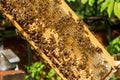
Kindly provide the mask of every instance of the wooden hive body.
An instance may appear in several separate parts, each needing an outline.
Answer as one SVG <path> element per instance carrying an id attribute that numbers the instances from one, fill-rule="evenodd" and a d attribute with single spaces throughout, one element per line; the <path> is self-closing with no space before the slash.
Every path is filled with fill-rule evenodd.
<path id="1" fill-rule="evenodd" d="M 114 68 L 114 61 L 112 58 L 104 48 L 98 41 L 91 33 L 86 26 L 74 13 L 67 5 L 64 1 L 65 0 L 0 0 L 0 9 L 5 16 L 9 19 L 23 36 L 31 45 L 36 52 L 52 67 L 63 80 L 103 80 L 105 79 L 113 72 Z"/>

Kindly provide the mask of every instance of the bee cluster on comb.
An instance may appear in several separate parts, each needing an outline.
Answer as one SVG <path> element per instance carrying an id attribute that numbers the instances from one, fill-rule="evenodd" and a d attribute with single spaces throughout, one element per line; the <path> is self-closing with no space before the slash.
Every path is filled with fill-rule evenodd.
<path id="1" fill-rule="evenodd" d="M 101 80 L 105 78 L 109 73 L 111 69 L 111 67 L 101 54 L 103 53 L 102 49 L 98 46 L 95 46 L 91 41 L 89 37 L 87 32 L 81 24 L 80 20 L 75 21 L 71 12 L 67 14 L 63 8 L 61 8 L 62 0 L 0 0 L 1 11 L 11 15 L 16 22 L 20 25 L 23 30 L 27 33 L 28 37 L 24 39 L 29 41 L 33 41 L 38 48 L 38 49 L 42 50 L 42 51 L 52 63 L 52 65 L 58 69 L 63 75 L 67 80 Z"/>

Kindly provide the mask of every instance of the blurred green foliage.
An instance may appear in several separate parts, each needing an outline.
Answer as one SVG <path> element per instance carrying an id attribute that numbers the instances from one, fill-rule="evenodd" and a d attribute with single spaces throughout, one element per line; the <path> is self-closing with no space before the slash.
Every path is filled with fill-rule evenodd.
<path id="1" fill-rule="evenodd" d="M 120 10 L 120 0 L 66 0 L 67 3 L 68 1 L 68 3 L 73 10 L 77 13 L 80 18 L 86 18 L 92 16 L 108 16 L 110 18 L 115 16 L 119 18 L 120 20 L 120 12 L 119 14 Z"/>
<path id="2" fill-rule="evenodd" d="M 112 55 L 119 53 L 120 53 L 120 36 L 118 36 L 118 37 L 111 41 L 107 47 L 108 52 Z"/>
<path id="3" fill-rule="evenodd" d="M 114 76 L 114 75 L 109 79 L 112 80 L 120 80 L 118 79 Z"/>
<path id="4" fill-rule="evenodd" d="M 27 75 L 25 76 L 25 80 L 61 80 L 61 79 L 56 73 L 53 69 L 48 69 L 47 65 L 43 64 L 45 63 L 39 62 L 35 62 L 30 65 L 25 65 L 25 69 L 27 70 Z"/>

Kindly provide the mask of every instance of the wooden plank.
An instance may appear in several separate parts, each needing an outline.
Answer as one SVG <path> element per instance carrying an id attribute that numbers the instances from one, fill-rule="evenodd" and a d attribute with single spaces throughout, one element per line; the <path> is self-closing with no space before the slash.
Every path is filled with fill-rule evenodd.
<path id="1" fill-rule="evenodd" d="M 107 78 L 114 70 L 114 61 L 113 59 L 104 48 L 92 34 L 88 29 L 85 23 L 82 22 L 68 6 L 64 1 L 65 0 L 32 0 L 24 0 L 24 3 L 22 0 L 16 1 L 18 0 L 8 0 L 10 1 L 5 0 L 0 2 L 0 9 L 4 14 L 14 25 L 23 36 L 31 45 L 41 56 L 58 74 L 63 80 L 103 80 Z"/>
<path id="2" fill-rule="evenodd" d="M 8 70 L 6 71 L 0 71 L 0 80 L 24 80 L 25 76 L 25 72 L 20 70 Z"/>

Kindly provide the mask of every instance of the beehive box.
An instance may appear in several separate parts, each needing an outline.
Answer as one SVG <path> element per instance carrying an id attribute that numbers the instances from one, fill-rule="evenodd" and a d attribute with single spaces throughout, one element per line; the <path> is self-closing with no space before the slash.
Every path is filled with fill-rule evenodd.
<path id="1" fill-rule="evenodd" d="M 107 78 L 114 70 L 114 61 L 112 58 L 104 48 L 91 33 L 86 26 L 74 13 L 67 5 L 64 1 L 65 0 L 0 0 L 0 9 L 5 16 L 12 22 L 20 34 L 22 34 L 25 39 L 29 42 L 34 49 L 57 73 L 63 80 L 102 80 L 107 79 Z"/>

